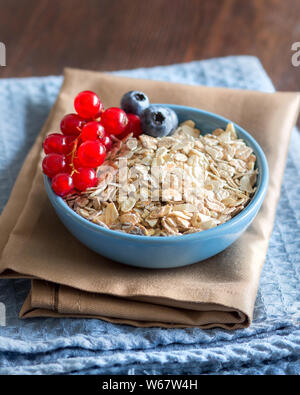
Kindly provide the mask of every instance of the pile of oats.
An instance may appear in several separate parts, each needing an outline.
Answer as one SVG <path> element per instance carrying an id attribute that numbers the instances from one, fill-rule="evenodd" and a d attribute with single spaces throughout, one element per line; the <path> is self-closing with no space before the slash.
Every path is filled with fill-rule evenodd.
<path id="1" fill-rule="evenodd" d="M 173 135 L 155 139 L 145 134 L 136 139 L 131 135 L 122 140 L 116 140 L 115 145 L 103 165 L 98 168 L 99 185 L 80 194 L 66 197 L 67 204 L 79 215 L 105 228 L 137 235 L 162 236 L 189 234 L 212 228 L 229 220 L 243 209 L 254 194 L 258 171 L 254 169 L 256 157 L 242 139 L 238 139 L 233 124 L 228 124 L 226 130 L 216 129 L 210 134 L 200 135 L 200 131 L 196 129 L 194 121 L 188 120 L 180 125 Z"/>

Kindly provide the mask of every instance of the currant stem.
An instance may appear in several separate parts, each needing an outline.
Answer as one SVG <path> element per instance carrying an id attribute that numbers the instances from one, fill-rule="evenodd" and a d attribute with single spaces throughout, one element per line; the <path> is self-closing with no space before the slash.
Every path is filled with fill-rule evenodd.
<path id="1" fill-rule="evenodd" d="M 79 172 L 75 169 L 74 164 L 74 159 L 78 144 L 79 138 L 78 136 L 74 141 L 73 149 L 72 150 L 70 154 L 71 154 L 71 161 L 70 166 L 72 170 L 71 172 L 71 176 L 73 176 L 74 173 L 78 173 Z"/>

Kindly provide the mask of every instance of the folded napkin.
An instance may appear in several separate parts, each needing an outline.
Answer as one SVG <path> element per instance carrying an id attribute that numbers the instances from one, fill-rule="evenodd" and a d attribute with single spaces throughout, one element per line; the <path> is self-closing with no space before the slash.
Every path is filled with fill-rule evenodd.
<path id="1" fill-rule="evenodd" d="M 27 158 L 18 178 L 8 203 L 1 217 L 0 249 L 1 253 L 0 272 L 2 277 L 22 277 L 33 278 L 32 287 L 20 313 L 20 317 L 51 316 L 96 317 L 109 321 L 140 326 L 157 326 L 174 327 L 197 326 L 204 328 L 218 326 L 229 329 L 242 328 L 250 325 L 261 270 L 266 252 L 280 190 L 290 132 L 296 121 L 299 109 L 299 95 L 295 93 L 281 93 L 269 94 L 258 92 L 191 86 L 154 81 L 125 78 L 93 72 L 67 69 L 60 94 L 42 131 Z M 90 251 L 71 236 L 57 218 L 49 202 L 43 186 L 40 165 L 42 140 L 47 133 L 58 130 L 60 120 L 64 114 L 73 111 L 72 105 L 74 97 L 79 91 L 87 89 L 94 90 L 100 95 L 106 107 L 117 105 L 123 93 L 132 89 L 144 90 L 153 102 L 162 102 L 187 105 L 218 113 L 241 125 L 257 139 L 266 153 L 270 169 L 270 185 L 263 207 L 252 225 L 237 242 L 216 257 L 184 268 L 161 270 L 150 270 L 133 268 L 110 261 Z"/>

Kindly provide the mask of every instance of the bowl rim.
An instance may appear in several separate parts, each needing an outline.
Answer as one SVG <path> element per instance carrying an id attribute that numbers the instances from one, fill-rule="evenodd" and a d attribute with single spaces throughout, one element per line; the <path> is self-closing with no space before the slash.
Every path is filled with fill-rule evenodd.
<path id="1" fill-rule="evenodd" d="M 81 225 L 99 233 L 116 238 L 140 242 L 158 243 L 169 242 L 175 242 L 194 239 L 198 241 L 218 235 L 226 233 L 239 222 L 249 215 L 251 215 L 262 202 L 265 196 L 267 190 L 269 178 L 269 173 L 267 160 L 261 147 L 251 134 L 234 122 L 220 115 L 204 110 L 193 107 L 164 103 L 154 103 L 170 107 L 175 110 L 195 111 L 223 122 L 229 123 L 233 123 L 236 128 L 238 133 L 242 132 L 250 143 L 251 147 L 255 149 L 257 157 L 261 161 L 260 166 L 261 176 L 260 184 L 249 204 L 239 213 L 234 217 L 226 222 L 213 228 L 198 232 L 184 235 L 166 236 L 156 236 L 136 235 L 104 228 L 82 217 L 69 207 L 62 197 L 55 194 L 52 189 L 50 183 L 50 179 L 43 173 L 45 186 L 50 199 L 57 207 L 63 210 L 77 222 Z"/>

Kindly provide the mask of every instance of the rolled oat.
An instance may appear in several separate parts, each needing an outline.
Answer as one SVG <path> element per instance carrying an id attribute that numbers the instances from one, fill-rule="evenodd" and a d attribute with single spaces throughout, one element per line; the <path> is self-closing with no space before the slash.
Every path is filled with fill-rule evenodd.
<path id="1" fill-rule="evenodd" d="M 162 236 L 190 234 L 212 228 L 229 220 L 248 204 L 256 189 L 257 173 L 255 166 L 256 157 L 242 139 L 238 139 L 233 124 L 228 124 L 226 130 L 218 128 L 211 133 L 202 136 L 192 120 L 187 120 L 179 126 L 173 135 L 160 138 L 155 138 L 145 135 L 135 138 L 131 135 L 121 140 L 115 139 L 115 144 L 103 165 L 98 168 L 99 185 L 79 195 L 66 198 L 68 205 L 81 216 L 101 226 L 118 231 L 139 235 Z"/>

